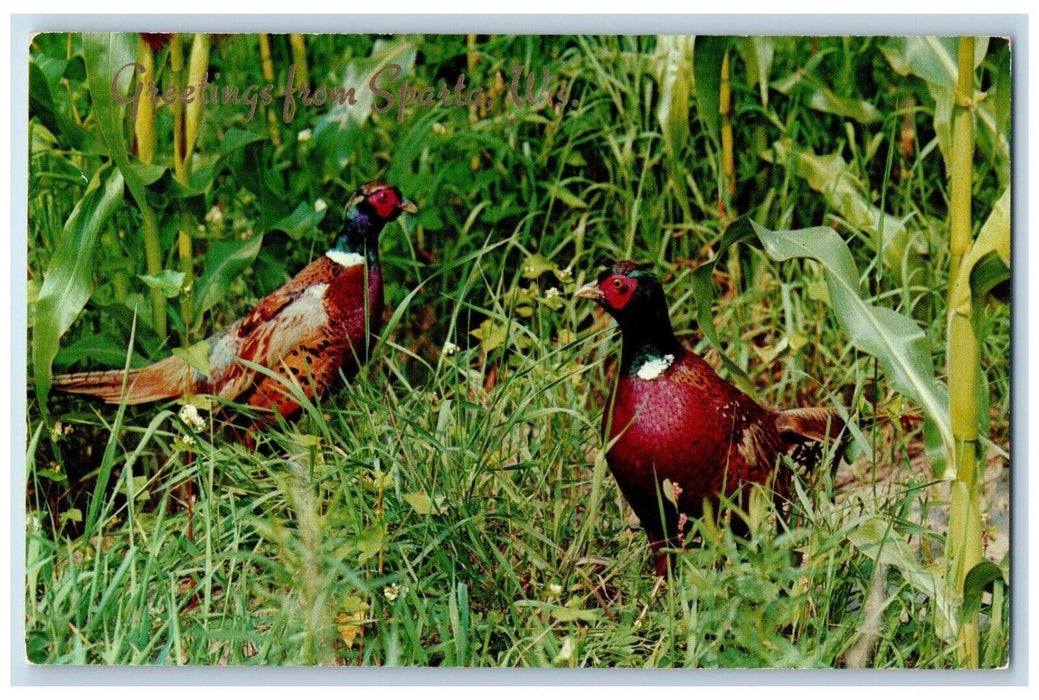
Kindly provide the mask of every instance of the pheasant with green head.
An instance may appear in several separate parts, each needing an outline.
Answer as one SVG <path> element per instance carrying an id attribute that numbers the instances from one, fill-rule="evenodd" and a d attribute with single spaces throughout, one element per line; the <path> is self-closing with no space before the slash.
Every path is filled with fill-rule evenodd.
<path id="1" fill-rule="evenodd" d="M 397 219 L 403 212 L 416 213 L 416 206 L 404 198 L 398 188 L 381 182 L 369 182 L 358 189 L 347 202 L 343 227 L 329 250 L 298 273 L 293 279 L 267 296 L 245 317 L 207 339 L 210 372 L 206 376 L 176 355 L 140 369 L 77 373 L 55 377 L 54 386 L 64 391 L 92 395 L 111 403 L 136 404 L 180 397 L 186 394 L 209 394 L 258 409 L 269 422 L 276 412 L 287 418 L 301 407 L 286 384 L 297 383 L 308 399 L 323 393 L 342 372 L 349 377 L 367 360 L 372 340 L 381 330 L 383 303 L 383 283 L 378 254 L 378 237 L 386 224 Z M 269 369 L 274 376 L 263 373 L 246 363 Z"/>
<path id="2" fill-rule="evenodd" d="M 610 470 L 649 537 L 658 576 L 667 573 L 668 558 L 659 551 L 666 545 L 678 545 L 692 518 L 702 517 L 705 502 L 716 504 L 722 495 L 742 501 L 752 484 L 770 485 L 781 498 L 789 488 L 789 474 L 776 466 L 780 454 L 808 440 L 823 440 L 838 433 L 844 424 L 831 410 L 818 408 L 780 411 L 765 407 L 717 375 L 708 363 L 682 345 L 674 334 L 661 284 L 655 276 L 635 263 L 622 260 L 601 274 L 597 281 L 578 289 L 576 296 L 594 300 L 616 319 L 623 335 L 619 377 L 602 419 L 603 438 L 609 447 L 606 457 Z"/>

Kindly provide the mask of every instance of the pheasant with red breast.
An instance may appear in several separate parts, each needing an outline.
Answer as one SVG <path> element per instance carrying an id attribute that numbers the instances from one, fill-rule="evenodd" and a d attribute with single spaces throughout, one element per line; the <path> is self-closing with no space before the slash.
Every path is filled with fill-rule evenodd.
<path id="1" fill-rule="evenodd" d="M 405 213 L 417 213 L 415 205 L 403 197 L 398 188 L 375 180 L 358 188 L 346 205 L 343 227 L 328 252 L 302 269 L 293 279 L 264 298 L 248 315 L 207 339 L 210 374 L 204 375 L 176 355 L 128 373 L 119 370 L 70 374 L 56 377 L 53 385 L 62 391 L 92 395 L 111 403 L 137 404 L 179 397 L 188 393 L 209 394 L 266 412 L 259 420 L 272 421 L 275 412 L 288 418 L 301 407 L 286 384 L 297 383 L 309 399 L 324 392 L 336 379 L 341 369 L 349 377 L 367 360 L 372 340 L 381 330 L 383 303 L 383 280 L 379 264 L 378 238 L 385 225 Z M 246 363 L 269 369 L 274 376 L 263 373 Z"/>
<path id="2" fill-rule="evenodd" d="M 596 281 L 578 289 L 576 296 L 593 300 L 617 320 L 623 336 L 619 376 L 603 416 L 603 438 L 608 447 L 606 459 L 614 478 L 648 535 L 658 576 L 667 574 L 668 558 L 661 550 L 667 545 L 677 546 L 692 518 L 702 517 L 704 502 L 716 503 L 722 495 L 741 501 L 752 484 L 769 484 L 781 498 L 789 489 L 789 474 L 777 468 L 778 455 L 806 441 L 821 441 L 838 435 L 844 423 L 831 409 L 813 408 L 779 411 L 763 406 L 719 376 L 707 362 L 683 346 L 674 333 L 661 283 L 652 273 L 635 263 L 622 260 L 603 272 Z M 664 495 L 665 481 L 672 492 Z"/>

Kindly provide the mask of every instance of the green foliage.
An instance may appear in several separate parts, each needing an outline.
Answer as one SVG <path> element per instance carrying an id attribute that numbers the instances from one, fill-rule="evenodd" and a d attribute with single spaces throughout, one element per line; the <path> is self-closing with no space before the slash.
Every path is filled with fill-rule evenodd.
<path id="1" fill-rule="evenodd" d="M 873 667 L 954 668 L 957 653 L 933 623 L 980 610 L 984 665 L 1001 666 L 1007 658 L 1010 596 L 990 567 L 972 574 L 961 602 L 925 582 L 941 565 L 942 526 L 925 515 L 949 507 L 922 464 L 925 441 L 918 414 L 939 425 L 947 293 L 947 186 L 941 156 L 942 81 L 926 71 L 940 46 L 886 38 L 567 36 L 306 36 L 310 86 L 356 87 L 356 105 L 307 104 L 297 92 L 291 121 L 282 119 L 291 53 L 286 36 L 271 36 L 275 120 L 243 103 L 209 103 L 200 122 L 190 183 L 172 177 L 172 111 L 157 108 L 155 166 L 137 160 L 126 111 L 105 87 L 120 56 L 136 52 L 135 36 L 45 34 L 34 37 L 30 60 L 29 296 L 35 389 L 28 424 L 26 647 L 30 660 L 46 663 L 465 665 L 567 667 L 836 667 L 870 628 Z M 799 476 L 790 517 L 781 523 L 770 502 L 757 503 L 746 540 L 706 521 L 698 524 L 667 586 L 651 579 L 648 548 L 606 467 L 598 430 L 618 343 L 605 318 L 570 295 L 603 265 L 621 257 L 652 263 L 662 277 L 677 331 L 715 366 L 772 406 L 842 405 L 852 422 L 869 417 L 867 457 L 845 467 L 840 487 L 828 473 Z M 328 247 L 340 225 L 344 198 L 358 183 L 378 177 L 398 185 L 421 209 L 381 235 L 388 312 L 373 360 L 342 390 L 305 403 L 302 417 L 258 433 L 255 452 L 238 445 L 202 396 L 194 399 L 200 418 L 174 405 L 110 407 L 47 392 L 50 371 L 139 365 L 175 352 L 203 370 L 204 345 L 170 349 L 145 297 L 194 295 L 193 340 L 223 329 Z M 1009 46 L 994 38 L 977 58 L 985 81 L 974 197 L 986 224 L 972 254 L 970 290 L 1004 298 L 1009 242 Z M 1009 398 L 1009 307 L 996 303 L 982 317 L 982 369 L 991 394 L 990 445 L 1006 454 Z M 495 97 L 493 106 L 415 106 L 375 112 L 368 77 L 392 63 L 415 90 L 465 80 Z M 733 207 L 761 225 L 723 231 L 717 72 L 729 49 L 737 184 Z M 233 35 L 213 43 L 209 71 L 224 87 L 266 84 L 255 35 Z M 512 102 L 514 70 L 520 94 L 540 84 L 545 66 L 553 101 Z M 177 232 L 192 235 L 192 277 L 179 268 Z M 169 86 L 168 51 L 155 53 L 159 87 Z M 164 319 L 175 332 L 184 330 L 178 303 L 167 305 Z M 143 243 L 154 234 L 159 265 L 150 269 Z M 762 246 L 734 246 L 742 235 Z"/>

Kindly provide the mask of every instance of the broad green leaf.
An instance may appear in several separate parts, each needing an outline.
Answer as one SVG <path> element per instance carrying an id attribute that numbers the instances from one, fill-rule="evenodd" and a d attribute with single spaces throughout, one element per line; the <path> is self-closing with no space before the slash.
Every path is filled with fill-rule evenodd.
<path id="1" fill-rule="evenodd" d="M 155 275 L 150 275 L 142 274 L 137 276 L 150 288 L 160 290 L 166 298 L 173 298 L 177 296 L 181 293 L 184 282 L 185 274 L 180 271 L 165 269 Z"/>
<path id="2" fill-rule="evenodd" d="M 527 257 L 522 266 L 522 274 L 524 278 L 531 279 L 539 278 L 545 272 L 558 270 L 558 266 L 552 261 L 540 254 L 536 254 Z"/>
<path id="3" fill-rule="evenodd" d="M 51 383 L 53 361 L 58 351 L 60 338 L 69 328 L 90 297 L 93 272 L 93 252 L 101 230 L 111 215 L 123 201 L 123 177 L 118 171 L 110 168 L 101 168 L 95 174 L 84 195 L 73 211 L 65 225 L 44 277 L 36 307 L 32 346 L 33 369 L 37 392 L 41 400 L 47 396 Z"/>
<path id="4" fill-rule="evenodd" d="M 123 67 L 136 61 L 137 34 L 129 32 L 117 33 L 83 33 L 84 54 L 92 106 L 92 113 L 109 154 L 121 171 L 126 183 L 139 207 L 146 206 L 145 185 L 139 170 L 130 167 L 130 160 L 127 147 L 128 141 L 125 131 L 125 116 L 131 94 L 130 87 L 135 71 Z"/>
<path id="5" fill-rule="evenodd" d="M 446 512 L 447 508 L 443 504 L 444 496 L 439 496 L 434 499 L 429 496 L 424 492 L 406 493 L 402 497 L 412 508 L 418 515 L 440 515 Z"/>
<path id="6" fill-rule="evenodd" d="M 215 241 L 211 243 L 204 258 L 204 268 L 203 273 L 195 284 L 195 296 L 196 312 L 199 323 L 203 314 L 225 297 L 230 284 L 240 272 L 247 268 L 255 259 L 260 251 L 263 239 L 263 235 L 255 235 L 243 241 Z"/>
<path id="7" fill-rule="evenodd" d="M 367 560 L 377 555 L 384 548 L 386 533 L 386 527 L 385 523 L 380 521 L 365 528 L 355 543 L 358 556 L 358 562 L 362 563 Z"/>
<path id="8" fill-rule="evenodd" d="M 481 340 L 481 347 L 484 353 L 488 353 L 501 346 L 507 338 L 507 330 L 505 326 L 498 325 L 492 319 L 486 319 L 481 323 L 480 327 L 470 332 L 473 336 Z"/>
<path id="9" fill-rule="evenodd" d="M 298 240 L 312 231 L 323 219 L 327 212 L 327 208 L 316 209 L 314 205 L 306 202 L 301 202 L 292 213 L 276 222 L 271 226 L 271 230 L 281 230 L 285 232 L 294 240 Z"/>
<path id="10" fill-rule="evenodd" d="M 227 129 L 220 141 L 220 155 L 224 156 L 228 155 L 250 143 L 258 141 L 262 141 L 266 138 L 265 134 L 249 130 L 232 127 Z"/>
<path id="11" fill-rule="evenodd" d="M 950 294 L 950 308 L 956 313 L 969 316 L 971 312 L 972 288 L 976 289 L 980 286 L 981 293 L 985 293 L 999 282 L 1009 278 L 1010 265 L 1011 217 L 1011 189 L 1008 187 L 996 202 L 991 212 L 962 260 Z M 983 277 L 974 273 L 982 260 L 986 261 Z"/>
<path id="12" fill-rule="evenodd" d="M 875 305 L 864 300 L 860 293 L 858 273 L 849 248 L 830 227 L 818 227 L 789 231 L 772 231 L 749 221 L 767 253 L 774 259 L 808 258 L 818 262 L 824 267 L 832 308 L 837 319 L 853 345 L 876 358 L 895 389 L 920 404 L 925 416 L 933 422 L 939 433 L 948 455 L 953 455 L 953 442 L 950 421 L 947 389 L 935 376 L 931 350 L 923 330 L 912 320 L 888 308 Z"/>
<path id="13" fill-rule="evenodd" d="M 921 234 L 909 230 L 906 224 L 909 217 L 901 219 L 887 213 L 872 204 L 841 154 L 817 155 L 809 149 L 797 149 L 787 140 L 775 142 L 772 149 L 761 154 L 765 160 L 783 165 L 807 182 L 811 188 L 823 194 L 831 208 L 838 212 L 849 224 L 879 239 L 885 266 L 897 273 L 902 284 L 920 283 L 925 272 L 925 262 L 921 254 L 927 251 Z"/>
<path id="14" fill-rule="evenodd" d="M 514 603 L 517 608 L 529 607 L 545 611 L 554 619 L 563 622 L 572 622 L 576 621 L 593 622 L 599 620 L 601 616 L 596 610 L 580 608 L 580 600 L 574 599 L 565 606 L 548 602 L 535 600 L 521 600 Z"/>
<path id="15" fill-rule="evenodd" d="M 208 341 L 204 340 L 196 343 L 188 348 L 176 347 L 172 349 L 172 354 L 181 359 L 204 376 L 209 376 L 210 370 L 210 347 Z"/>
<path id="16" fill-rule="evenodd" d="M 698 115 L 705 123 L 712 138 L 716 140 L 720 138 L 720 106 L 721 70 L 725 54 L 730 44 L 730 36 L 699 36 L 695 38 L 694 51 L 694 85 Z"/>

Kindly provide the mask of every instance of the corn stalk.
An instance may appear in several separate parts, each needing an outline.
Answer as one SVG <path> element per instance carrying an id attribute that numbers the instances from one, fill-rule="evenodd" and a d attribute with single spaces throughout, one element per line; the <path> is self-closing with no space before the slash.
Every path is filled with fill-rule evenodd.
<path id="1" fill-rule="evenodd" d="M 948 361 L 950 417 L 954 443 L 955 480 L 953 484 L 950 521 L 946 544 L 946 557 L 949 567 L 947 585 L 956 599 L 963 598 L 965 576 L 983 557 L 980 508 L 979 409 L 981 397 L 979 383 L 980 345 L 975 322 L 979 310 L 975 300 L 966 309 L 954 307 L 950 299 L 948 314 Z M 958 73 L 955 94 L 950 165 L 950 280 L 958 280 L 965 255 L 972 242 L 972 174 L 974 147 L 973 37 L 960 37 L 958 47 Z M 961 622 L 958 631 L 960 663 L 970 668 L 977 668 L 979 661 L 978 612 L 974 612 Z"/>
<path id="2" fill-rule="evenodd" d="M 723 210 L 723 224 L 736 219 L 736 214 L 732 203 L 736 186 L 733 129 L 731 118 L 732 113 L 730 75 L 730 61 L 729 54 L 727 50 L 722 61 L 721 76 L 720 105 L 722 161 L 724 180 L 724 188 L 722 196 Z"/>
<path id="3" fill-rule="evenodd" d="M 262 70 L 265 81 L 269 84 L 273 84 L 275 78 L 270 43 L 267 35 L 260 33 L 258 37 L 261 59 Z M 267 107 L 267 116 L 271 141 L 275 147 L 280 146 L 282 142 L 278 125 L 278 118 L 274 109 L 271 105 Z"/>
<path id="4" fill-rule="evenodd" d="M 192 160 L 201 122 L 203 102 L 200 98 L 185 104 L 179 100 L 173 102 L 174 124 L 174 177 L 185 187 L 190 187 Z M 194 267 L 192 230 L 193 223 L 187 211 L 182 211 L 179 216 L 180 222 L 177 239 L 177 246 L 180 269 L 184 276 L 180 303 L 182 320 L 184 324 L 182 342 L 184 349 L 191 346 L 191 330 L 194 319 L 194 302 L 193 293 Z M 171 73 L 175 84 L 181 92 L 188 85 L 199 85 L 208 68 L 211 42 L 208 34 L 198 33 L 193 38 L 190 56 L 185 72 L 182 39 L 176 34 L 171 42 L 170 55 Z"/>

